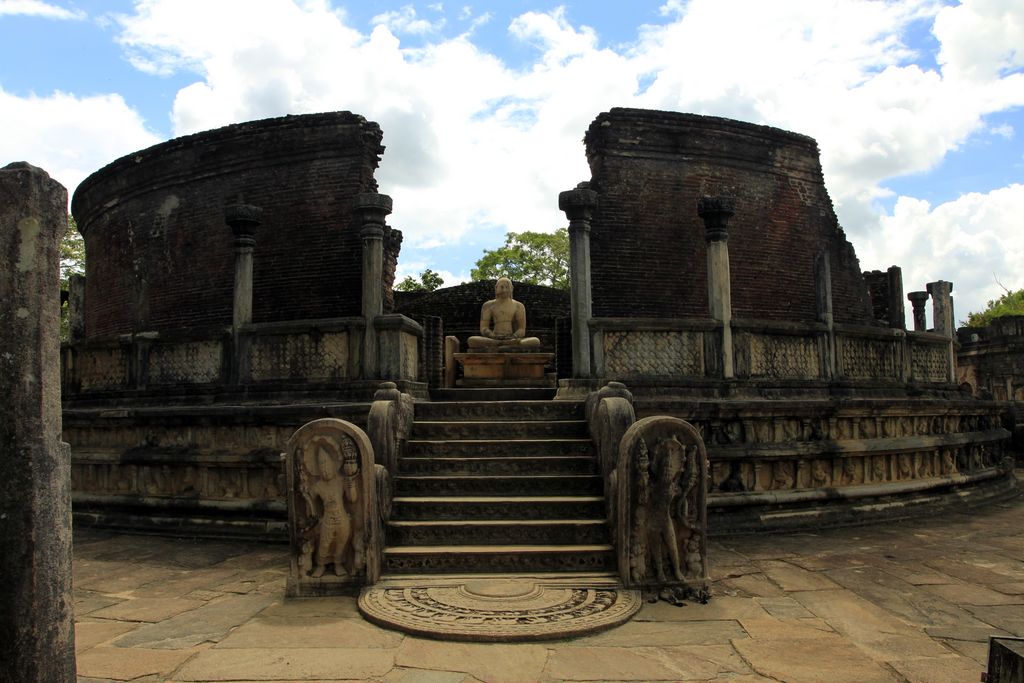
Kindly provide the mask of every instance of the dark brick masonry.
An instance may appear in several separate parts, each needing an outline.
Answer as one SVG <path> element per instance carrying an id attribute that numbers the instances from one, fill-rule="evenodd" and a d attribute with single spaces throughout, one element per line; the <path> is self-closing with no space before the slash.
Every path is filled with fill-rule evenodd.
<path id="1" fill-rule="evenodd" d="M 808 137 L 768 127 L 718 118 L 670 112 L 617 108 L 599 115 L 586 132 L 585 143 L 592 174 L 591 187 L 601 195 L 591 231 L 593 314 L 597 317 L 708 317 L 704 229 L 695 209 L 698 198 L 705 195 L 735 197 L 737 210 L 729 225 L 733 317 L 808 322 L 816 318 L 813 266 L 816 251 L 826 248 L 830 252 L 835 320 L 842 323 L 871 323 L 873 318 L 856 255 L 839 226 L 823 181 L 816 142 Z"/>
<path id="2" fill-rule="evenodd" d="M 86 329 L 87 337 L 230 324 L 232 316 L 233 258 L 231 230 L 224 224 L 224 205 L 242 200 L 263 208 L 263 222 L 255 237 L 253 323 L 360 315 L 361 290 L 361 242 L 351 212 L 352 198 L 360 192 L 377 192 L 374 174 L 383 150 L 380 126 L 348 111 L 251 121 L 172 140 L 117 160 L 85 179 L 76 192 L 71 206 L 87 246 Z M 402 238 L 397 230 L 385 234 L 385 308 L 390 306 L 395 263 Z"/>

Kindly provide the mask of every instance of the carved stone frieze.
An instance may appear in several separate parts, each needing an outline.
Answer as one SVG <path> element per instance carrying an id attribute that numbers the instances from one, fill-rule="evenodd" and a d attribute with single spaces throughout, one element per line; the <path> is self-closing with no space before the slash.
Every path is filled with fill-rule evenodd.
<path id="1" fill-rule="evenodd" d="M 348 377 L 349 353 L 349 336 L 347 330 L 317 334 L 310 333 L 296 334 L 264 334 L 252 337 L 250 341 L 248 365 L 251 379 L 255 381 L 290 379 L 319 380 L 344 379 Z"/>
<path id="2" fill-rule="evenodd" d="M 680 331 L 606 331 L 604 335 L 605 373 L 611 377 L 650 376 L 678 376 L 699 377 L 704 375 L 704 351 L 703 336 L 700 332 Z"/>
<path id="3" fill-rule="evenodd" d="M 154 385 L 201 384 L 216 382 L 221 379 L 222 369 L 222 349 L 219 341 L 197 341 L 177 344 L 156 344 L 150 347 L 148 353 L 148 383 Z"/>

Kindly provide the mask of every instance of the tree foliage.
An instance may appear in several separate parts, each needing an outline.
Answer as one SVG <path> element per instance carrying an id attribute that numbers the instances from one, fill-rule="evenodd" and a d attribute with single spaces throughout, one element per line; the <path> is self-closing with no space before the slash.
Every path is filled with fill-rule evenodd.
<path id="1" fill-rule="evenodd" d="M 85 247 L 84 240 L 78 229 L 75 219 L 69 213 L 68 218 L 68 228 L 59 245 L 60 268 L 60 285 L 62 290 L 67 290 L 69 286 L 69 276 L 76 274 L 85 274 Z M 67 304 L 61 306 L 60 319 L 60 341 L 67 341 L 70 337 Z"/>
<path id="2" fill-rule="evenodd" d="M 1004 294 L 998 298 L 987 302 L 987 306 L 983 311 L 969 313 L 966 322 L 967 327 L 983 327 L 989 325 L 996 318 L 1009 315 L 1024 315 L 1024 289 L 1010 290 L 1004 288 Z"/>
<path id="3" fill-rule="evenodd" d="M 492 250 L 486 250 L 471 272 L 472 279 L 476 281 L 494 279 L 504 276 L 519 282 L 547 285 L 562 289 L 569 289 L 569 238 L 567 228 L 561 228 L 552 233 L 526 231 L 507 233 L 504 246 Z"/>
<path id="4" fill-rule="evenodd" d="M 85 245 L 74 218 L 69 213 L 68 218 L 68 229 L 61 241 L 59 246 L 60 258 L 60 276 L 62 289 L 67 289 L 69 276 L 73 274 L 85 274 Z"/>
<path id="5" fill-rule="evenodd" d="M 395 288 L 396 290 L 409 292 L 426 291 L 433 291 L 441 287 L 444 283 L 443 278 L 433 270 L 429 268 L 420 273 L 418 280 L 410 276 L 406 276 Z"/>

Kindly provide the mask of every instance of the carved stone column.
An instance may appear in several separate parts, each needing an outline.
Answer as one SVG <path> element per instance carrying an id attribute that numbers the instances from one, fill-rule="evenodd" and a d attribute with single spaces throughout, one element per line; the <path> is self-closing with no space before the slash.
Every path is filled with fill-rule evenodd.
<path id="1" fill-rule="evenodd" d="M 722 334 L 722 360 L 723 378 L 730 379 L 734 376 L 734 355 L 731 328 L 731 286 L 727 224 L 735 209 L 735 199 L 724 197 L 703 197 L 698 201 L 697 210 L 705 225 L 705 236 L 707 243 L 707 269 L 709 312 L 712 318 L 721 324 Z"/>
<path id="2" fill-rule="evenodd" d="M 233 312 L 233 327 L 236 334 L 241 327 L 252 323 L 253 273 L 253 255 L 256 243 L 255 233 L 261 222 L 262 208 L 250 205 L 238 203 L 225 206 L 225 221 L 231 229 L 234 236 L 234 252 L 235 258 Z"/>
<path id="3" fill-rule="evenodd" d="M 948 357 L 948 370 L 947 379 L 951 382 L 955 381 L 955 353 L 953 347 L 953 342 L 955 338 L 955 323 L 953 309 L 953 301 L 951 294 L 953 283 L 940 280 L 926 285 L 928 291 L 932 298 L 933 306 L 933 326 L 935 332 L 950 338 Z"/>
<path id="4" fill-rule="evenodd" d="M 72 583 L 71 467 L 69 446 L 61 441 L 62 422 L 59 367 L 59 241 L 67 229 L 67 191 L 41 169 L 20 161 L 0 169 L 0 393 L 6 401 L 0 415 L 0 580 L 0 681 L 39 682 L 75 681 L 74 629 Z"/>
<path id="5" fill-rule="evenodd" d="M 587 378 L 591 376 L 591 363 L 589 323 L 592 313 L 592 300 L 589 237 L 591 220 L 598 203 L 598 193 L 589 188 L 589 183 L 583 181 L 575 189 L 559 193 L 559 209 L 564 212 L 569 220 L 570 250 L 570 284 L 572 331 L 572 352 L 573 378 Z"/>
<path id="6" fill-rule="evenodd" d="M 926 291 L 914 291 L 907 294 L 907 298 L 911 301 L 914 330 L 920 332 L 927 331 L 927 327 L 925 306 L 930 294 Z"/>
<path id="7" fill-rule="evenodd" d="M 392 200 L 388 195 L 373 193 L 363 193 L 356 196 L 353 209 L 361 226 L 360 235 L 362 239 L 362 315 L 365 321 L 363 355 L 363 378 L 377 378 L 380 373 L 377 333 L 374 320 L 383 313 L 383 240 L 385 220 L 392 210 Z"/>

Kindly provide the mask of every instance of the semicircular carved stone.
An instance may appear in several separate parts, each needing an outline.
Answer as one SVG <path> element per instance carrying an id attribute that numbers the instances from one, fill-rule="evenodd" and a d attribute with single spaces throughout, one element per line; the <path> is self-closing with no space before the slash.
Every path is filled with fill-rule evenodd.
<path id="1" fill-rule="evenodd" d="M 336 595 L 356 592 L 362 586 L 372 584 L 379 578 L 383 528 L 378 507 L 379 488 L 383 482 L 387 488 L 387 477 L 383 467 L 374 463 L 373 449 L 366 433 L 354 424 L 338 419 L 326 418 L 309 422 L 295 432 L 288 442 L 286 456 L 290 542 L 290 568 L 287 589 L 288 596 Z"/>
<path id="2" fill-rule="evenodd" d="M 708 460 L 704 443 L 695 427 L 682 419 L 665 416 L 652 416 L 638 420 L 627 430 L 620 443 L 615 480 L 615 538 L 620 576 L 625 586 L 663 592 L 662 596 L 675 601 L 687 596 L 706 600 L 708 584 L 707 537 L 707 492 Z"/>

